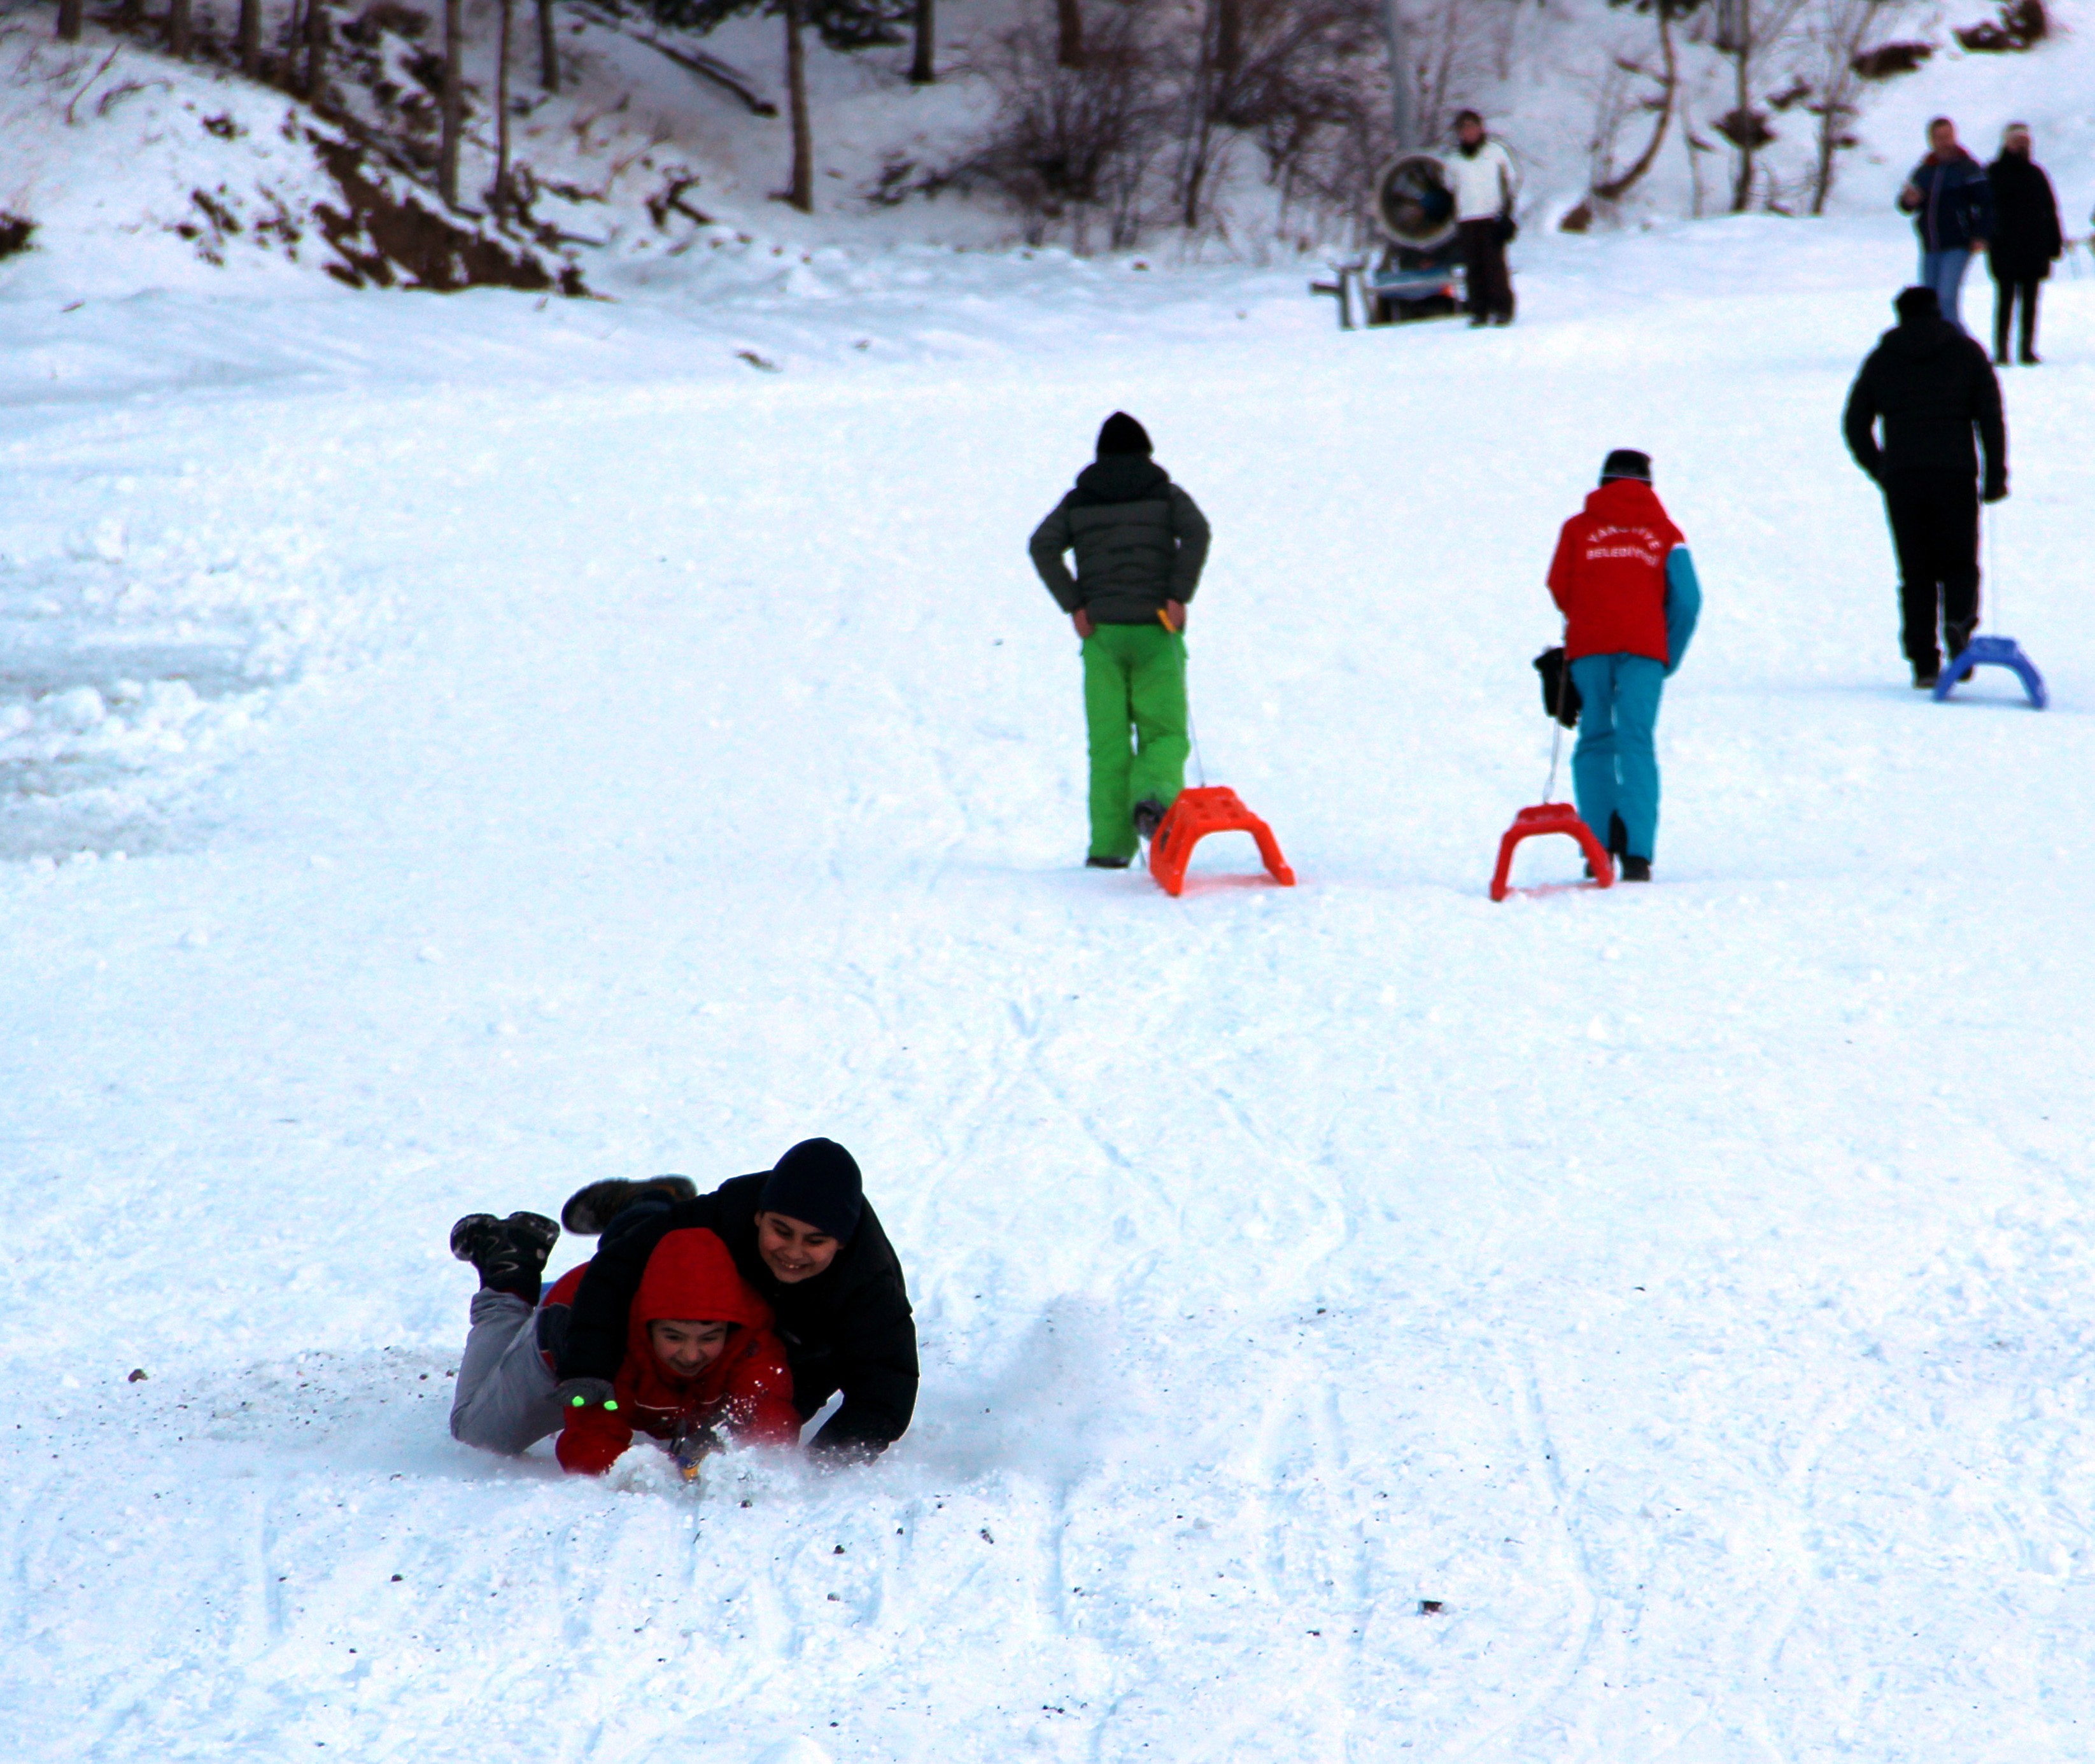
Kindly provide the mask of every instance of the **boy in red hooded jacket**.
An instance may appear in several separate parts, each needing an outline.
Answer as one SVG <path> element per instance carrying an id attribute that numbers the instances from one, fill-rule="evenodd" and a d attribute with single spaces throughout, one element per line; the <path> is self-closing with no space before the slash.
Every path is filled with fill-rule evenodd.
<path id="1" fill-rule="evenodd" d="M 521 1212 L 503 1220 L 480 1213 L 461 1218 L 451 1234 L 454 1255 L 474 1265 L 483 1282 L 471 1305 L 472 1327 L 459 1371 L 451 1426 L 461 1442 L 513 1455 L 556 1431 L 555 1456 L 568 1470 L 597 1474 L 608 1470 L 641 1431 L 665 1444 L 688 1472 L 716 1442 L 716 1427 L 742 1444 L 795 1444 L 801 1427 L 782 1348 L 771 1331 L 771 1311 L 740 1277 L 723 1242 L 710 1230 L 686 1228 L 665 1235 L 651 1253 L 629 1313 L 626 1352 L 608 1396 L 560 1403 L 554 1367 L 571 1300 L 587 1264 L 569 1270 L 541 1299 L 541 1275 L 560 1229 L 550 1218 Z"/>
<path id="2" fill-rule="evenodd" d="M 1683 537 L 1670 521 L 1652 488 L 1649 456 L 1631 449 L 1611 451 L 1582 512 L 1564 524 L 1548 576 L 1548 589 L 1566 621 L 1565 660 L 1580 699 L 1580 736 L 1571 762 L 1579 815 L 1620 859 L 1624 881 L 1649 882 L 1658 815 L 1659 784 L 1654 733 L 1663 681 L 1677 669 L 1691 640 L 1701 608 L 1701 589 Z"/>

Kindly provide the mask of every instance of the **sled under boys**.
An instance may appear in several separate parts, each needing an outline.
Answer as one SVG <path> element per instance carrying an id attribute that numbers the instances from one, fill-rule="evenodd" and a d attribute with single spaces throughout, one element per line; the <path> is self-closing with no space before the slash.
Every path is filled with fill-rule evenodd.
<path id="1" fill-rule="evenodd" d="M 1582 512 L 1565 523 L 1549 572 L 1548 589 L 1566 621 L 1565 659 L 1582 703 L 1572 770 L 1579 815 L 1620 860 L 1622 880 L 1649 881 L 1660 804 L 1654 732 L 1664 679 L 1677 670 L 1692 638 L 1701 604 L 1699 583 L 1683 537 L 1666 515 L 1651 485 L 1651 460 L 1642 452 L 1619 448 L 1610 453 Z"/>
<path id="2" fill-rule="evenodd" d="M 811 1444 L 818 1455 L 862 1459 L 877 1455 L 906 1431 L 913 1412 L 919 1374 L 915 1327 L 901 1268 L 873 1209 L 865 1201 L 859 1166 L 842 1145 L 817 1138 L 793 1146 L 771 1170 L 734 1178 L 705 1196 L 685 1177 L 597 1182 L 577 1192 L 563 1209 L 563 1222 L 578 1235 L 602 1234 L 597 1252 L 575 1291 L 568 1330 L 556 1354 L 563 1396 L 591 1396 L 611 1374 L 625 1339 L 626 1318 L 657 1244 L 694 1227 L 718 1236 L 746 1283 L 769 1308 L 791 1374 L 791 1398 L 799 1419 L 809 1420 L 839 1392 L 843 1400 Z"/>
<path id="3" fill-rule="evenodd" d="M 1117 412 L 1101 426 L 1095 460 L 1031 537 L 1029 550 L 1037 572 L 1081 638 L 1089 758 L 1090 867 L 1126 868 L 1181 791 L 1189 745 L 1183 632 L 1207 554 L 1210 529 L 1192 499 L 1152 460 L 1151 438 L 1135 418 Z M 1074 550 L 1077 566 L 1074 577 L 1063 559 Z"/>
<path id="4" fill-rule="evenodd" d="M 542 1215 L 517 1212 L 504 1221 L 481 1213 L 462 1218 L 451 1233 L 453 1253 L 480 1272 L 483 1286 L 471 1303 L 472 1326 L 458 1374 L 451 1430 L 462 1443 L 513 1455 L 556 1431 L 555 1456 L 567 1470 L 599 1474 L 610 1468 L 641 1431 L 666 1444 L 687 1471 L 725 1435 L 743 1444 L 795 1444 L 801 1421 L 791 1400 L 791 1379 L 767 1307 L 741 1278 L 720 1239 L 703 1229 L 671 1231 L 654 1246 L 627 1313 L 615 1370 L 601 1391 L 564 1401 L 559 1392 L 555 1357 L 588 1264 L 568 1271 L 541 1298 L 541 1274 L 560 1228 Z"/>

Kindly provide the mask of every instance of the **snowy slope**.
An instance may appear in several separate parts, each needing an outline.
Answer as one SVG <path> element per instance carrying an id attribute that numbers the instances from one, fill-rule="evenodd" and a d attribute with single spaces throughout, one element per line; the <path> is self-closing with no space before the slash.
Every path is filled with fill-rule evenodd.
<path id="1" fill-rule="evenodd" d="M 1839 448 L 1837 403 L 1906 266 L 1906 233 L 1891 218 L 1805 228 L 1766 219 L 1527 245 L 1519 328 L 1340 335 L 1294 277 L 976 256 L 784 268 L 706 303 L 178 298 L 7 305 L 0 603 L 24 730 L 0 744 L 7 1240 L 3 1749 L 24 1759 L 940 1759 L 2014 1760 L 2092 1757 L 2089 1112 L 2075 1032 L 2090 987 L 2095 619 L 2084 590 L 2095 290 L 2056 285 L 2046 368 L 2009 379 L 2015 467 L 1989 605 L 2049 671 L 2055 708 L 2036 716 L 1996 682 L 1939 709 L 1905 687 L 1878 509 Z M 912 1276 L 927 1373 L 917 1426 L 881 1465 L 832 1479 L 746 1458 L 694 1500 L 633 1471 L 599 1485 L 455 1448 L 442 1422 L 472 1282 L 444 1248 L 459 1213 L 543 1208 L 598 1175 L 755 1169 L 816 1130 L 852 1145 Z M 1205 764 L 1272 819 L 1304 883 L 1291 893 L 1235 879 L 1248 854 L 1218 841 L 1185 899 L 1084 871 L 1076 658 L 1021 547 L 1114 405 L 1138 411 L 1218 531 L 1191 638 Z M 1497 833 L 1542 786 L 1548 741 L 1527 662 L 1553 629 L 1538 580 L 1556 529 L 1612 443 L 1649 446 L 1710 594 L 1697 649 L 1667 695 L 1658 887 L 1487 903 Z M 1569 846 L 1522 860 L 1530 879 L 1570 878 Z M 203 708 L 154 725 L 177 682 Z"/>

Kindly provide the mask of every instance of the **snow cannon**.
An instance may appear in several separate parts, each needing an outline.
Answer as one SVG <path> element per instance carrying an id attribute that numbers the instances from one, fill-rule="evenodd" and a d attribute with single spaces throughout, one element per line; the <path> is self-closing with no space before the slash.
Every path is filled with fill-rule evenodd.
<path id="1" fill-rule="evenodd" d="M 1370 207 L 1375 228 L 1387 243 L 1373 268 L 1362 259 L 1336 265 L 1335 281 L 1311 283 L 1311 292 L 1336 297 L 1341 329 L 1379 325 L 1454 312 L 1461 304 L 1461 274 L 1457 260 L 1456 204 L 1445 164 L 1434 154 L 1417 151 L 1401 154 L 1385 164 L 1375 176 Z"/>
<path id="2" fill-rule="evenodd" d="M 1148 864 L 1152 878 L 1168 895 L 1176 897 L 1183 893 L 1187 865 L 1196 844 L 1211 834 L 1239 830 L 1252 836 L 1267 872 L 1279 886 L 1293 887 L 1296 880 L 1268 825 L 1248 810 L 1232 788 L 1200 786 L 1181 791 L 1150 842 Z"/>
<path id="3" fill-rule="evenodd" d="M 1445 165 L 1437 155 L 1422 151 L 1400 155 L 1382 168 L 1375 177 L 1373 215 L 1378 229 L 1399 250 L 1427 252 L 1447 243 L 1457 233 L 1455 202 Z"/>

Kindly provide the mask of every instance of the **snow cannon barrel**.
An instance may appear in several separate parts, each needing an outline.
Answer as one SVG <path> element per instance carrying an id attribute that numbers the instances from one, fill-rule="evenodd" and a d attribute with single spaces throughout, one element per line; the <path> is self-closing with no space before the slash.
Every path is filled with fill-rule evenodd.
<path id="1" fill-rule="evenodd" d="M 1456 229 L 1455 200 L 1444 165 L 1438 156 L 1424 151 L 1400 155 L 1381 168 L 1374 181 L 1374 220 L 1379 232 L 1396 246 L 1409 250 L 1429 250 L 1445 242 Z"/>

